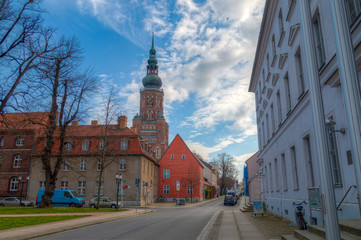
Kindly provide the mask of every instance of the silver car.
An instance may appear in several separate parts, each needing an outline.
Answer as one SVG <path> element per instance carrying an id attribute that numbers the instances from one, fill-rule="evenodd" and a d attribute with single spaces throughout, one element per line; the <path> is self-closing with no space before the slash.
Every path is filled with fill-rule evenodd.
<path id="1" fill-rule="evenodd" d="M 20 198 L 18 197 L 8 197 L 1 200 L 0 201 L 0 207 L 3 206 L 34 206 L 34 203 L 26 200 L 22 200 L 20 205 Z"/>
<path id="2" fill-rule="evenodd" d="M 100 197 L 99 206 L 101 208 L 116 208 L 116 201 L 113 200 L 107 197 Z M 94 198 L 89 201 L 89 205 L 91 208 L 95 208 L 97 204 L 97 197 Z M 121 201 L 118 201 L 118 208 L 122 207 L 121 206 Z"/>

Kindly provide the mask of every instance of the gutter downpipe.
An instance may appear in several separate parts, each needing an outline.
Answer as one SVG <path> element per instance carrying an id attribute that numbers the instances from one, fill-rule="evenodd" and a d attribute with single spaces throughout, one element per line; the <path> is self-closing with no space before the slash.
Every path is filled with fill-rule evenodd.
<path id="1" fill-rule="evenodd" d="M 361 131 L 360 127 L 361 105 L 360 88 L 356 69 L 354 52 L 352 42 L 352 40 L 345 10 L 346 10 L 343 1 L 335 0 L 329 0 L 332 23 L 336 46 L 339 74 L 346 112 L 346 116 L 348 128 L 348 133 L 350 138 L 352 158 L 354 161 L 354 165 L 358 195 L 358 200 L 360 215 L 361 217 L 361 139 L 360 135 Z"/>
<path id="2" fill-rule="evenodd" d="M 325 227 L 326 239 L 333 240 L 341 239 L 336 208 L 336 203 L 334 191 L 329 152 L 327 140 L 324 111 L 323 106 L 322 95 L 318 70 L 318 65 L 316 59 L 316 51 L 314 43 L 314 37 L 312 33 L 311 13 L 310 11 L 309 0 L 302 0 L 297 1 L 299 5 L 300 19 L 306 71 L 306 75 L 308 80 L 310 100 L 313 118 L 313 127 L 319 167 L 321 198 L 322 210 L 325 223 Z"/>

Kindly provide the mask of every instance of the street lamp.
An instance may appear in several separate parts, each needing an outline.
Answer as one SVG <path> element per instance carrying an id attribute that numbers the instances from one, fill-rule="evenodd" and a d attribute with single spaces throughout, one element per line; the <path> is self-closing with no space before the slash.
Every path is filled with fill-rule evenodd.
<path id="1" fill-rule="evenodd" d="M 119 191 L 119 183 L 120 183 L 122 178 L 122 174 L 120 173 L 116 173 L 116 176 L 115 176 L 117 184 L 117 190 L 116 205 L 116 211 L 118 211 L 118 207 Z"/>

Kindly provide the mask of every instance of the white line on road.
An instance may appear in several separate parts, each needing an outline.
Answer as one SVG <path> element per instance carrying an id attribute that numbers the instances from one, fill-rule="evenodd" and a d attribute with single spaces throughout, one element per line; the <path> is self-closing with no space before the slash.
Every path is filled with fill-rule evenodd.
<path id="1" fill-rule="evenodd" d="M 214 223 L 215 219 L 217 219 L 218 214 L 219 216 L 220 211 L 218 211 L 214 213 L 210 220 L 204 228 L 200 234 L 197 238 L 196 240 L 206 240 L 210 231 L 211 230 Z"/>

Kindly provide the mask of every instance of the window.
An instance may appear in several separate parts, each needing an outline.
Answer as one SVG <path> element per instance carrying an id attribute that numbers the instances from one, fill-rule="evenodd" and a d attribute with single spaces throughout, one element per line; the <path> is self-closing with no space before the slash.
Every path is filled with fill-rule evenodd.
<path id="1" fill-rule="evenodd" d="M 86 140 L 82 142 L 82 151 L 88 151 L 89 149 L 90 141 L 88 140 Z"/>
<path id="2" fill-rule="evenodd" d="M 280 91 L 278 91 L 276 95 L 277 95 L 277 108 L 278 122 L 279 126 L 282 122 L 282 111 L 281 102 Z"/>
<path id="3" fill-rule="evenodd" d="M 264 147 L 265 145 L 265 141 L 266 143 L 265 138 L 265 126 L 263 121 L 262 124 L 262 138 L 263 136 L 262 141 Z"/>
<path id="4" fill-rule="evenodd" d="M 39 181 L 39 189 L 45 189 L 45 186 L 46 182 L 44 181 Z"/>
<path id="5" fill-rule="evenodd" d="M 17 177 L 12 177 L 10 180 L 10 187 L 9 191 L 17 191 L 18 189 L 18 184 L 19 182 Z"/>
<path id="6" fill-rule="evenodd" d="M 95 191 L 95 195 L 98 195 L 99 183 L 99 181 L 96 181 Z M 101 183 L 100 192 L 101 197 L 103 195 L 104 181 L 102 181 Z"/>
<path id="7" fill-rule="evenodd" d="M 193 189 L 192 185 L 187 185 L 187 195 L 192 195 L 193 193 Z"/>
<path id="8" fill-rule="evenodd" d="M 272 56 L 273 54 L 272 59 L 272 66 L 274 63 L 275 58 L 276 56 L 276 48 L 275 37 L 273 34 L 272 39 Z"/>
<path id="9" fill-rule="evenodd" d="M 283 20 L 282 13 L 282 9 L 280 9 L 278 17 L 279 30 L 280 38 L 284 30 Z"/>
<path id="10" fill-rule="evenodd" d="M 0 146 L 4 146 L 5 137 L 0 137 Z"/>
<path id="11" fill-rule="evenodd" d="M 16 146 L 23 146 L 24 144 L 25 138 L 23 137 L 19 137 L 17 138 L 16 139 Z"/>
<path id="12" fill-rule="evenodd" d="M 264 170 L 266 174 L 265 180 L 266 178 L 266 186 L 265 184 L 266 188 L 266 192 L 268 192 L 268 187 L 269 181 L 267 181 L 267 176 L 269 176 L 267 170 L 267 166 L 264 166 Z"/>
<path id="13" fill-rule="evenodd" d="M 327 124 L 328 140 L 330 154 L 331 166 L 332 170 L 333 182 L 335 186 L 340 186 L 342 185 L 341 172 L 339 161 L 337 143 L 335 132 L 335 122 L 333 121 L 333 117 L 330 117 Z"/>
<path id="14" fill-rule="evenodd" d="M 299 47 L 295 55 L 296 69 L 297 75 L 297 79 L 299 92 L 299 96 L 300 96 L 304 93 L 305 89 L 305 83 L 303 75 L 302 60 L 301 55 L 301 51 Z"/>
<path id="15" fill-rule="evenodd" d="M 69 167 L 69 160 L 66 159 L 63 163 L 62 171 L 68 171 Z"/>
<path id="16" fill-rule="evenodd" d="M 305 160 L 307 168 L 307 172 L 308 178 L 307 176 L 309 187 L 314 187 L 315 185 L 314 172 L 313 167 L 312 156 L 310 140 L 308 134 L 307 136 L 303 138 L 305 152 L 304 157 L 305 155 Z"/>
<path id="17" fill-rule="evenodd" d="M 119 162 L 119 170 L 124 171 L 126 170 L 126 159 L 120 159 Z"/>
<path id="18" fill-rule="evenodd" d="M 274 107 L 272 103 L 270 106 L 271 117 L 271 121 L 272 133 L 276 132 L 275 131 L 275 122 L 274 111 Z"/>
<path id="19" fill-rule="evenodd" d="M 0 166 L 1 168 L 2 160 L 2 156 L 0 154 Z"/>
<path id="20" fill-rule="evenodd" d="M 102 162 L 103 161 L 99 160 L 97 162 L 97 171 L 101 171 Z"/>
<path id="21" fill-rule="evenodd" d="M 350 26 L 356 19 L 361 12 L 361 1 L 359 0 L 345 0 L 346 2 L 346 8 L 349 21 Z"/>
<path id="22" fill-rule="evenodd" d="M 100 140 L 99 143 L 99 150 L 103 150 L 105 146 L 105 140 Z"/>
<path id="23" fill-rule="evenodd" d="M 163 195 L 169 195 L 170 193 L 170 189 L 169 185 L 164 185 L 163 188 Z"/>
<path id="24" fill-rule="evenodd" d="M 68 142 L 66 143 L 65 144 L 65 151 L 71 151 L 72 149 L 72 143 Z"/>
<path id="25" fill-rule="evenodd" d="M 21 167 L 22 157 L 21 155 L 15 155 L 14 157 L 13 168 L 19 168 Z"/>
<path id="26" fill-rule="evenodd" d="M 185 155 L 183 153 L 182 158 L 183 159 L 185 159 Z"/>
<path id="27" fill-rule="evenodd" d="M 121 142 L 121 147 L 120 145 L 121 150 L 127 150 L 128 148 L 128 141 L 124 140 L 122 141 Z"/>
<path id="28" fill-rule="evenodd" d="M 267 142 L 270 138 L 269 129 L 270 131 L 269 124 L 269 118 L 267 113 L 266 116 L 266 140 Z"/>
<path id="29" fill-rule="evenodd" d="M 278 167 L 278 163 L 277 159 L 274 159 L 274 169 L 275 169 L 274 173 L 275 179 L 275 184 L 276 190 L 278 193 L 279 189 L 279 180 Z"/>
<path id="30" fill-rule="evenodd" d="M 282 165 L 282 169 L 283 183 L 283 187 L 284 191 L 287 191 L 288 190 L 287 175 L 285 155 L 283 154 L 281 154 Z"/>
<path id="31" fill-rule="evenodd" d="M 68 188 L 68 181 L 61 181 L 60 184 L 60 189 L 63 190 L 67 190 Z"/>
<path id="32" fill-rule="evenodd" d="M 86 171 L 86 164 L 87 160 L 86 159 L 82 159 L 80 162 L 80 171 Z"/>
<path id="33" fill-rule="evenodd" d="M 286 97 L 286 101 L 287 111 L 288 113 L 291 109 L 291 100 L 290 87 L 289 83 L 288 74 L 286 74 L 286 76 L 284 78 L 285 91 Z"/>
<path id="34" fill-rule="evenodd" d="M 85 195 L 86 186 L 86 182 L 84 181 L 79 181 L 78 184 L 78 194 L 81 195 Z"/>
<path id="35" fill-rule="evenodd" d="M 297 165 L 296 154 L 295 146 L 293 146 L 290 148 L 291 154 L 292 170 L 293 180 L 294 190 L 297 191 L 299 190 L 299 186 L 298 173 Z"/>
<path id="36" fill-rule="evenodd" d="M 161 151 L 160 147 L 157 147 L 156 150 L 156 157 L 159 158 L 161 157 Z"/>
<path id="37" fill-rule="evenodd" d="M 271 192 L 273 192 L 273 180 L 272 165 L 270 161 L 269 166 L 269 173 L 270 187 Z"/>
<path id="38" fill-rule="evenodd" d="M 174 154 L 171 154 L 171 159 L 174 159 Z"/>
<path id="39" fill-rule="evenodd" d="M 163 178 L 166 179 L 170 178 L 170 170 L 168 169 L 164 169 L 163 172 Z"/>
<path id="40" fill-rule="evenodd" d="M 313 31 L 315 40 L 317 57 L 318 62 L 318 66 L 319 68 L 322 67 L 325 62 L 325 51 L 323 39 L 322 31 L 319 12 L 318 13 L 318 10 L 313 19 Z"/>

